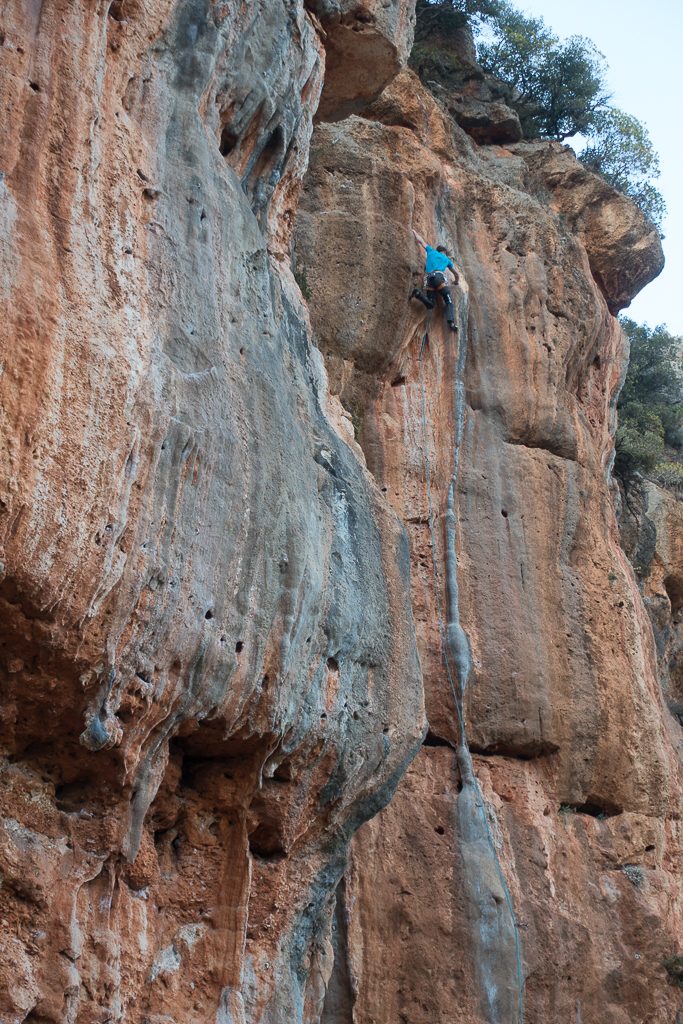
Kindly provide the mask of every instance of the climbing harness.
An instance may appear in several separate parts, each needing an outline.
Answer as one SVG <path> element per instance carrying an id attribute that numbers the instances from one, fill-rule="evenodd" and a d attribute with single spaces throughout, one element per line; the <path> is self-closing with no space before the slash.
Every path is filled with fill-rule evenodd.
<path id="1" fill-rule="evenodd" d="M 423 466 L 426 483 L 435 599 L 439 629 L 441 652 L 458 720 L 459 734 L 456 756 L 463 784 L 471 784 L 475 789 L 476 802 L 510 916 L 514 935 L 518 994 L 517 1007 L 517 1024 L 524 1024 L 524 982 L 519 928 L 510 891 L 505 878 L 489 823 L 484 795 L 473 769 L 466 732 L 462 702 L 471 665 L 468 639 L 459 622 L 457 571 L 455 502 L 459 475 L 460 453 L 464 420 L 464 374 L 466 355 L 466 332 L 461 325 L 456 366 L 455 395 L 455 444 L 453 468 L 448 490 L 447 507 L 447 594 L 453 603 L 456 620 L 445 625 L 440 593 L 441 585 L 436 553 L 436 533 L 431 484 L 431 470 L 428 447 L 427 405 L 423 367 L 424 352 L 429 342 L 429 332 L 433 310 L 429 310 L 425 323 L 425 329 L 419 352 L 419 372 L 421 404 Z M 456 669 L 452 666 L 449 651 L 455 645 Z M 458 686 L 453 675 L 458 677 Z"/>
<path id="2" fill-rule="evenodd" d="M 455 323 L 455 310 L 452 295 L 445 276 L 442 272 L 434 272 L 426 275 L 426 295 L 422 288 L 413 287 L 409 298 L 416 298 L 426 306 L 429 315 L 438 305 L 438 298 L 440 295 L 444 305 L 444 311 L 449 328 L 453 331 L 457 330 Z M 432 317 L 428 315 L 428 324 Z"/>

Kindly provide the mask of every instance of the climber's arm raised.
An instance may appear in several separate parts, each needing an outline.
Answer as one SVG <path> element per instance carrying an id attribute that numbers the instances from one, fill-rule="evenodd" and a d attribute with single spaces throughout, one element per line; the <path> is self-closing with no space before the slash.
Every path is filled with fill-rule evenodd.
<path id="1" fill-rule="evenodd" d="M 413 228 L 412 230 L 417 242 L 421 245 L 423 249 L 427 250 L 427 244 L 420 234 Z"/>

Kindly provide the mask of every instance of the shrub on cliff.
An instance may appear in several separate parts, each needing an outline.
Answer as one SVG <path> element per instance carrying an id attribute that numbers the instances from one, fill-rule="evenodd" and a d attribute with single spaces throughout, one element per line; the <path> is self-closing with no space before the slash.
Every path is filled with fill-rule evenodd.
<path id="1" fill-rule="evenodd" d="M 413 48 L 410 57 L 410 64 L 428 88 L 436 84 L 449 89 L 460 85 L 463 67 L 461 56 L 463 51 L 471 51 L 471 56 L 474 60 L 474 43 L 473 36 L 480 27 L 495 20 L 502 12 L 505 0 L 416 0 L 416 22 Z"/>
<path id="2" fill-rule="evenodd" d="M 444 43 L 455 40 L 463 28 L 471 28 L 480 22 L 487 22 L 500 16 L 505 4 L 505 0 L 417 0 L 416 9 L 415 45 L 438 40 Z"/>
<path id="3" fill-rule="evenodd" d="M 660 461 L 656 466 L 653 474 L 654 478 L 662 487 L 675 492 L 680 495 L 683 491 L 683 463 L 670 461 Z"/>
<path id="4" fill-rule="evenodd" d="M 659 176 L 659 160 L 646 129 L 636 118 L 614 107 L 610 107 L 596 116 L 588 143 L 579 158 L 584 165 L 597 172 L 616 188 L 633 200 L 654 223 L 660 226 L 665 212 L 664 200 L 650 180 Z"/>
<path id="5" fill-rule="evenodd" d="M 656 416 L 649 415 L 643 407 L 635 403 L 623 410 L 621 414 L 621 422 L 618 428 L 616 438 L 616 448 L 615 471 L 621 478 L 627 478 L 639 471 L 649 476 L 664 454 L 663 432 Z"/>
<path id="6" fill-rule="evenodd" d="M 670 982 L 679 987 L 683 988 L 683 955 L 677 954 L 666 959 L 663 963 L 669 977 Z"/>
<path id="7" fill-rule="evenodd" d="M 577 34 L 562 42 L 540 17 L 525 16 L 507 0 L 418 0 L 415 42 L 411 63 L 428 86 L 435 82 L 447 89 L 457 87 L 462 67 L 461 57 L 468 31 L 473 54 L 472 36 L 477 38 L 477 58 L 481 67 L 510 89 L 505 101 L 516 109 L 525 136 L 563 140 L 579 134 L 588 139 L 580 160 L 633 200 L 656 226 L 660 228 L 666 205 L 651 180 L 659 175 L 659 162 L 646 129 L 635 117 L 609 105 L 605 81 L 607 69 L 605 59 L 590 40 Z"/>
<path id="8" fill-rule="evenodd" d="M 561 42 L 541 18 L 527 17 L 509 5 L 494 18 L 493 38 L 490 42 L 482 41 L 478 48 L 478 59 L 484 69 L 512 86 L 517 92 L 514 102 L 526 137 L 541 137 L 561 140 L 590 130 L 598 111 L 604 107 L 609 97 L 605 87 L 606 64 L 603 56 L 589 39 L 577 35 Z"/>
<path id="9" fill-rule="evenodd" d="M 671 489 L 680 490 L 683 481 L 683 339 L 673 336 L 662 326 L 651 329 L 624 317 L 620 322 L 630 341 L 630 360 L 624 385 L 618 403 L 619 424 L 616 437 L 615 471 L 623 480 L 638 472 L 652 477 Z"/>
<path id="10" fill-rule="evenodd" d="M 478 38 L 477 59 L 483 68 L 510 88 L 510 101 L 518 112 L 525 136 L 562 139 L 588 130 L 597 111 L 605 106 L 608 98 L 604 82 L 606 67 L 603 57 L 590 40 L 576 35 L 562 43 L 541 18 L 528 17 L 520 12 L 507 0 L 418 0 L 414 50 L 411 61 L 424 79 L 424 72 L 438 80 L 440 69 L 448 79 L 449 66 L 454 60 L 453 51 L 467 28 Z"/>

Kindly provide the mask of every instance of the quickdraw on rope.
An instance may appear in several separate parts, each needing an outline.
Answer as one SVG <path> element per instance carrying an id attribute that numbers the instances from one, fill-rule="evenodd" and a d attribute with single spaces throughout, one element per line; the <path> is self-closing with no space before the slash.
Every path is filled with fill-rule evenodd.
<path id="1" fill-rule="evenodd" d="M 433 311 L 429 309 L 419 353 L 419 371 L 423 441 L 422 448 L 427 495 L 433 577 L 440 639 L 441 652 L 458 720 L 459 738 L 456 754 L 462 779 L 474 787 L 477 805 L 509 913 L 514 933 L 518 997 L 517 1004 L 518 1024 L 524 1023 L 524 983 L 520 936 L 518 924 L 510 891 L 504 875 L 488 819 L 486 802 L 478 780 L 473 772 L 462 707 L 462 700 L 467 680 L 463 679 L 456 685 L 457 672 L 451 664 L 447 631 L 444 619 L 441 597 L 441 584 L 436 552 L 436 534 L 431 482 L 426 394 L 423 367 L 424 352 L 429 340 L 429 332 Z M 459 335 L 455 390 L 455 417 L 456 429 L 454 463 L 449 489 L 449 532 L 455 533 L 454 503 L 459 471 L 460 446 L 464 416 L 464 375 L 466 352 L 463 330 Z"/>

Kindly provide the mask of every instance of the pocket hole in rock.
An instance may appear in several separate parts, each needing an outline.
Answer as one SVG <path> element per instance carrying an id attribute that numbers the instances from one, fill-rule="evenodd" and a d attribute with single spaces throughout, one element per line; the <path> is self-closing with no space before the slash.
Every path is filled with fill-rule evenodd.
<path id="1" fill-rule="evenodd" d="M 224 127 L 221 133 L 219 148 L 221 155 L 226 156 L 230 154 L 234 149 L 238 141 L 238 136 L 227 127 Z"/>
<path id="2" fill-rule="evenodd" d="M 125 0 L 113 0 L 109 9 L 108 14 L 114 21 L 121 22 L 124 20 L 124 12 Z"/>

